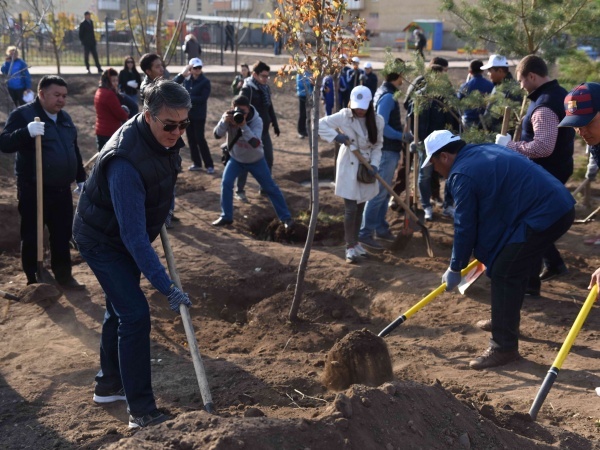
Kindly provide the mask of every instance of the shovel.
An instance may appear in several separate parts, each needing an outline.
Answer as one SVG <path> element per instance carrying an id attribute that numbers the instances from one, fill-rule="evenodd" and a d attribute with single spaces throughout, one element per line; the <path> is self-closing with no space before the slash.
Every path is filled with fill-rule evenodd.
<path id="1" fill-rule="evenodd" d="M 16 301 L 16 302 L 20 301 L 19 297 L 17 297 L 17 296 L 4 291 L 0 290 L 0 295 L 4 298 L 12 301 Z"/>
<path id="2" fill-rule="evenodd" d="M 379 174 L 375 172 L 375 177 L 381 184 L 392 196 L 400 207 L 404 209 L 405 213 L 419 226 L 426 244 L 428 256 L 433 257 L 433 251 L 431 245 L 429 231 L 428 229 L 418 217 L 407 205 L 393 189 Z M 351 151 L 357 157 L 360 162 L 366 166 L 369 170 L 374 172 L 371 166 L 362 155 L 358 149 Z M 401 238 L 410 239 L 410 235 L 399 235 L 397 240 Z M 408 179 L 406 184 L 408 187 Z"/>
<path id="3" fill-rule="evenodd" d="M 597 297 L 598 293 L 598 285 L 594 285 L 582 307 L 558 354 L 546 376 L 539 390 L 529 411 L 529 416 L 535 421 L 538 413 L 560 371 L 561 367 L 571 348 Z"/>
<path id="4" fill-rule="evenodd" d="M 207 379 L 199 350 L 189 311 L 187 306 L 180 304 L 180 311 L 191 355 L 205 410 L 211 414 L 215 411 Z M 165 224 L 163 225 L 160 232 L 161 239 L 167 262 L 169 272 L 176 286 L 182 290 L 181 282 L 175 264 L 173 253 L 170 244 Z"/>
<path id="5" fill-rule="evenodd" d="M 600 213 L 600 207 L 598 207 L 589 215 L 584 219 L 579 219 L 574 221 L 574 223 L 582 223 L 584 224 L 590 222 L 594 220 L 593 218 L 599 211 Z"/>
<path id="6" fill-rule="evenodd" d="M 381 331 L 378 335 L 380 337 L 384 337 L 421 309 L 446 290 L 446 283 L 442 283 L 439 287 L 434 290 L 420 301 L 403 314 L 398 317 Z M 473 260 L 468 266 L 461 271 L 461 276 L 465 276 L 480 263 L 478 260 Z"/>
<path id="7" fill-rule="evenodd" d="M 42 150 L 41 134 L 35 137 L 36 153 L 36 192 L 37 214 L 37 262 L 36 281 L 40 283 L 56 284 L 53 278 L 43 267 L 43 232 L 44 228 L 43 197 L 43 173 Z M 35 117 L 35 122 L 40 122 L 40 117 Z"/>

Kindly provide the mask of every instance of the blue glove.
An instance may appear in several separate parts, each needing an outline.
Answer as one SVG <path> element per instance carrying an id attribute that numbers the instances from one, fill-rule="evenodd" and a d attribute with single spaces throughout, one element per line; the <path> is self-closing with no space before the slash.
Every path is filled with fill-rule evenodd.
<path id="1" fill-rule="evenodd" d="M 451 269 L 449 267 L 442 277 L 442 283 L 446 283 L 446 291 L 450 291 L 457 287 L 461 280 L 461 275 L 460 271 L 454 271 Z"/>
<path id="2" fill-rule="evenodd" d="M 342 144 L 346 144 L 350 142 L 350 138 L 346 135 L 342 134 L 338 134 L 334 139 L 337 143 Z"/>
<path id="3" fill-rule="evenodd" d="M 371 165 L 371 170 L 369 170 L 369 174 L 373 176 L 375 176 L 378 172 L 378 167 L 373 165 Z"/>
<path id="4" fill-rule="evenodd" d="M 174 312 L 179 312 L 179 305 L 183 304 L 188 307 L 192 307 L 192 304 L 187 293 L 184 292 L 175 286 L 172 286 L 168 294 L 168 299 L 170 307 Z"/>

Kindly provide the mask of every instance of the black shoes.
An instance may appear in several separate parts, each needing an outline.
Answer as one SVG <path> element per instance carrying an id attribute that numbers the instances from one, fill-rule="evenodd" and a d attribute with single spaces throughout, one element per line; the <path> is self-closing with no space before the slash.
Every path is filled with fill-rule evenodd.
<path id="1" fill-rule="evenodd" d="M 73 290 L 83 290 L 87 287 L 83 284 L 81 284 L 75 280 L 72 276 L 68 279 L 63 281 L 59 281 L 58 283 L 61 288 Z"/>
<path id="2" fill-rule="evenodd" d="M 110 403 L 118 401 L 126 401 L 125 393 L 123 387 L 118 390 L 114 390 L 104 388 L 98 385 L 96 385 L 94 390 L 93 401 L 101 404 Z"/>
<path id="3" fill-rule="evenodd" d="M 544 267 L 539 277 L 541 281 L 547 281 L 552 279 L 563 275 L 569 273 L 567 268 L 564 264 L 555 268 L 548 267 Z"/>
<path id="4" fill-rule="evenodd" d="M 480 370 L 504 365 L 519 359 L 520 357 L 518 350 L 507 351 L 503 352 L 494 347 L 490 347 L 485 350 L 483 354 L 475 359 L 470 361 L 469 366 L 475 370 Z"/>
<path id="5" fill-rule="evenodd" d="M 133 415 L 129 415 L 129 428 L 142 428 L 159 424 L 169 420 L 168 416 L 162 413 L 157 409 L 148 414 L 143 416 L 135 417 Z"/>
<path id="6" fill-rule="evenodd" d="M 230 225 L 234 222 L 232 220 L 228 220 L 223 217 L 220 217 L 220 218 L 213 222 L 212 223 L 213 226 L 220 227 L 228 225 Z"/>

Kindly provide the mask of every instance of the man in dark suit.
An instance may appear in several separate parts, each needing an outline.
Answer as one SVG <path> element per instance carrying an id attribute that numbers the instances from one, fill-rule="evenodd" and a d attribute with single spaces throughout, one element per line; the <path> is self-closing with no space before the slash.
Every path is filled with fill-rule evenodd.
<path id="1" fill-rule="evenodd" d="M 84 48 L 84 60 L 88 74 L 90 74 L 89 55 L 92 54 L 99 74 L 101 74 L 103 71 L 99 62 L 96 46 L 96 41 L 93 22 L 91 19 L 91 13 L 87 10 L 84 14 L 84 21 L 81 22 L 79 28 L 79 38 Z"/>

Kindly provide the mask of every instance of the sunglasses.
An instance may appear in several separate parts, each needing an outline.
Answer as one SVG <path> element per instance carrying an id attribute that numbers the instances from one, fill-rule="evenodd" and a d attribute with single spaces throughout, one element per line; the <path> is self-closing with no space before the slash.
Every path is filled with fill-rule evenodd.
<path id="1" fill-rule="evenodd" d="M 163 130 L 166 132 L 173 132 L 175 129 L 184 130 L 190 125 L 190 121 L 191 120 L 187 119 L 178 123 L 172 124 L 166 124 L 156 116 L 152 116 L 163 125 Z"/>
<path id="2" fill-rule="evenodd" d="M 196 66 L 191 69 L 195 70 L 201 70 L 202 68 L 202 66 Z"/>

